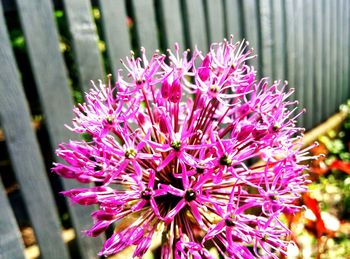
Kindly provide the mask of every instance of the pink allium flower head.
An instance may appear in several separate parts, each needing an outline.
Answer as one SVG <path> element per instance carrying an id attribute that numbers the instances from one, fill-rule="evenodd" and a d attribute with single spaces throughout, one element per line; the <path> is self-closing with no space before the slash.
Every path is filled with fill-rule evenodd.
<path id="1" fill-rule="evenodd" d="M 295 126 L 295 119 L 301 114 L 296 112 L 296 102 L 290 101 L 291 89 L 287 91 L 285 83 L 275 82 L 270 86 L 267 80 L 255 81 L 256 71 L 245 62 L 253 57 L 245 42 L 233 44 L 232 40 L 212 44 L 209 53 L 205 54 L 196 49 L 190 57 L 189 52 L 179 53 L 179 47 L 175 45 L 175 53 L 169 50 L 167 58 L 157 52 L 148 60 L 142 48 L 142 58 L 128 57 L 123 64 L 128 73 L 125 79 L 120 71 L 115 85 L 99 83 L 85 95 L 85 103 L 74 108 L 75 118 L 70 130 L 85 136 L 84 140 L 62 143 L 56 153 L 67 163 L 55 163 L 53 171 L 66 178 L 73 178 L 84 183 L 96 183 L 97 186 L 69 190 L 63 193 L 74 202 L 84 205 L 98 204 L 98 210 L 93 213 L 94 225 L 85 233 L 90 236 L 99 235 L 115 222 L 117 226 L 115 232 L 105 243 L 99 255 L 112 255 L 131 245 L 135 246 L 134 257 L 142 257 L 149 248 L 154 237 L 161 236 L 162 242 L 161 258 L 212 258 L 209 248 L 214 247 L 224 258 L 273 258 L 286 253 L 290 231 L 279 219 L 281 212 L 291 212 L 301 209 L 294 203 L 306 189 L 306 176 L 302 173 L 306 166 L 303 161 L 313 158 L 308 155 L 308 149 L 301 149 L 301 135 L 304 130 Z M 118 227 L 124 219 L 132 222 L 126 226 Z M 255 158 L 261 159 L 259 164 L 251 164 Z"/>

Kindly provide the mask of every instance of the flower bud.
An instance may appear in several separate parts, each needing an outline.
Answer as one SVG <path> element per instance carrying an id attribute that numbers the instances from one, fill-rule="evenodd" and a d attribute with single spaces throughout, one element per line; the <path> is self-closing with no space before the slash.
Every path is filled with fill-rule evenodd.
<path id="1" fill-rule="evenodd" d="M 181 84 L 179 79 L 175 79 L 172 84 L 171 86 L 169 100 L 170 102 L 177 103 L 181 100 L 182 93 Z"/>
<path id="2" fill-rule="evenodd" d="M 154 120 L 157 124 L 158 122 L 159 124 L 160 118 L 162 114 L 160 109 L 156 107 L 155 106 L 153 112 Z"/>
<path id="3" fill-rule="evenodd" d="M 165 78 L 162 83 L 161 88 L 161 94 L 163 98 L 168 99 L 170 95 L 170 91 L 171 85 L 169 83 L 168 78 Z"/>
<path id="4" fill-rule="evenodd" d="M 244 125 L 241 129 L 237 135 L 237 140 L 242 141 L 247 138 L 254 129 L 254 125 L 248 124 L 249 125 Z"/>
<path id="5" fill-rule="evenodd" d="M 138 116 L 138 120 L 141 125 L 145 125 L 146 121 L 146 119 L 143 113 L 138 113 L 137 118 Z"/>
<path id="6" fill-rule="evenodd" d="M 200 67 L 209 67 L 211 62 L 211 57 L 209 54 L 207 55 L 206 56 L 203 60 Z"/>
<path id="7" fill-rule="evenodd" d="M 198 71 L 197 73 L 199 77 L 202 81 L 204 81 L 208 80 L 208 79 L 210 75 L 210 69 L 207 67 L 201 67 L 197 69 L 199 70 Z"/>
<path id="8" fill-rule="evenodd" d="M 209 78 L 210 74 L 210 66 L 211 60 L 210 55 L 207 55 L 202 62 L 202 63 L 198 69 L 198 71 L 197 73 L 199 77 L 202 81 L 206 81 Z"/>
<path id="9" fill-rule="evenodd" d="M 167 124 L 167 121 L 165 117 L 166 116 L 161 116 L 159 120 L 159 127 L 161 132 L 165 134 L 169 133 L 168 132 L 166 122 Z"/>

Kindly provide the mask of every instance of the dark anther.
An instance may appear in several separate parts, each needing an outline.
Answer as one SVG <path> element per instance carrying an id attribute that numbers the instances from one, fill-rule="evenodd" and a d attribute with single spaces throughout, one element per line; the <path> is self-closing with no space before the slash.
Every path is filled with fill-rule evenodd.
<path id="1" fill-rule="evenodd" d="M 215 85 L 211 85 L 210 87 L 210 91 L 214 93 L 217 93 L 218 91 L 218 86 Z"/>
<path id="2" fill-rule="evenodd" d="M 196 172 L 199 174 L 203 174 L 204 170 L 204 168 L 196 167 Z"/>
<path id="3" fill-rule="evenodd" d="M 131 148 L 129 150 L 128 148 L 125 152 L 125 157 L 127 158 L 131 158 L 136 156 L 136 150 L 135 150 Z"/>
<path id="4" fill-rule="evenodd" d="M 226 226 L 230 227 L 234 227 L 235 225 L 235 224 L 232 219 L 227 219 L 225 220 Z"/>
<path id="5" fill-rule="evenodd" d="M 266 242 L 268 239 L 268 235 L 266 234 L 262 237 L 262 241 Z"/>
<path id="6" fill-rule="evenodd" d="M 179 151 L 181 147 L 181 141 L 177 140 L 176 141 L 172 141 L 170 145 L 174 150 Z"/>
<path id="7" fill-rule="evenodd" d="M 109 116 L 107 116 L 106 119 L 107 123 L 111 125 L 112 123 L 113 125 L 113 117 Z"/>
<path id="8" fill-rule="evenodd" d="M 274 132 L 277 132 L 280 128 L 280 126 L 276 124 L 277 125 L 274 125 L 272 129 L 273 129 Z"/>
<path id="9" fill-rule="evenodd" d="M 150 200 L 152 194 L 152 190 L 149 188 L 147 188 L 141 192 L 141 198 L 147 200 L 147 201 Z"/>
<path id="10" fill-rule="evenodd" d="M 229 166 L 233 165 L 232 164 L 232 161 L 226 153 L 225 155 L 223 155 L 220 159 L 220 165 Z"/>
<path id="11" fill-rule="evenodd" d="M 94 168 L 94 171 L 100 171 L 104 168 L 102 166 L 97 164 Z"/>
<path id="12" fill-rule="evenodd" d="M 185 196 L 185 200 L 189 202 L 195 200 L 196 198 L 196 193 L 191 189 L 187 189 L 189 190 L 186 190 Z"/>
<path id="13" fill-rule="evenodd" d="M 96 161 L 95 157 L 91 156 L 89 158 L 90 161 L 96 162 Z"/>
<path id="14" fill-rule="evenodd" d="M 278 199 L 278 196 L 274 195 L 271 195 L 269 196 L 271 200 L 275 200 L 274 201 Z"/>

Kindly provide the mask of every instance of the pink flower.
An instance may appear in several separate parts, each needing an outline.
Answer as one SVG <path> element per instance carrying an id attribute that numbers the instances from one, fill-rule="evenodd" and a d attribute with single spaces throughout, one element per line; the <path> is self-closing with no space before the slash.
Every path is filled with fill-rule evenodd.
<path id="1" fill-rule="evenodd" d="M 82 205 L 98 204 L 99 209 L 92 214 L 95 223 L 85 234 L 95 236 L 105 231 L 112 223 L 135 219 L 126 226 L 119 229 L 106 241 L 99 255 L 112 255 L 131 245 L 136 245 L 133 257 L 142 257 L 149 248 L 155 233 L 162 232 L 162 258 L 187 258 L 191 255 L 195 258 L 212 258 L 209 249 L 213 247 L 226 258 L 275 257 L 286 252 L 288 244 L 289 231 L 278 218 L 283 211 L 294 211 L 301 209 L 294 203 L 306 189 L 307 180 L 303 172 L 307 167 L 302 161 L 314 158 L 308 155 L 309 148 L 302 150 L 300 136 L 304 130 L 296 126 L 295 102 L 288 100 L 294 90 L 285 91 L 286 86 L 276 82 L 269 86 L 266 78 L 256 83 L 254 69 L 245 63 L 253 57 L 245 42 L 233 44 L 231 40 L 213 44 L 206 56 L 196 49 L 190 59 L 188 50 L 181 55 L 176 44 L 175 53 L 169 51 L 169 64 L 165 62 L 166 58 L 157 52 L 148 61 L 142 48 L 142 58 L 131 57 L 123 64 L 128 74 L 126 78 L 119 74 L 115 85 L 99 83 L 86 96 L 85 103 L 74 108 L 76 117 L 70 130 L 84 135 L 85 139 L 61 144 L 56 153 L 67 163 L 55 163 L 53 171 L 60 175 L 86 183 L 96 182 L 100 186 L 69 190 L 62 193 L 73 201 Z M 251 161 L 260 158 L 262 163 L 254 166 Z"/>

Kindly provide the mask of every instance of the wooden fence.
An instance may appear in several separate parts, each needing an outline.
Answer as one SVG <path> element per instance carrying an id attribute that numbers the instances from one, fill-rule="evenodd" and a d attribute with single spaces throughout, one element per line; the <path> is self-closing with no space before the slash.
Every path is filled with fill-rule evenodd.
<path id="1" fill-rule="evenodd" d="M 350 1 L 344 0 L 155 0 L 101 0 L 97 1 L 79 0 L 52 1 L 48 0 L 2 0 L 0 7 L 0 51 L 1 71 L 0 75 L 1 175 L 5 187 L 0 183 L 0 258 L 24 258 L 23 245 L 19 230 L 20 216 L 15 219 L 16 203 L 11 201 L 11 196 L 18 192 L 25 205 L 23 211 L 28 214 L 29 224 L 34 230 L 42 258 L 75 258 L 62 239 L 62 223 L 69 213 L 69 225 L 77 232 L 75 242 L 81 258 L 95 258 L 104 238 L 84 238 L 80 232 L 91 225 L 90 209 L 79 206 L 68 206 L 68 212 L 60 207 L 62 202 L 56 193 L 56 189 L 70 189 L 79 185 L 64 179 L 61 187 L 55 177 L 48 173 L 55 147 L 73 136 L 62 126 L 70 121 L 72 117 L 73 98 L 90 88 L 89 79 L 105 78 L 105 73 L 112 73 L 121 67 L 119 59 L 128 55 L 131 48 L 137 53 L 141 45 L 150 53 L 157 48 L 163 51 L 175 42 L 180 43 L 183 49 L 197 46 L 204 51 L 208 50 L 210 42 L 220 41 L 231 34 L 238 40 L 246 38 L 258 53 L 258 58 L 251 63 L 259 70 L 259 77 L 268 76 L 273 80 L 280 79 L 289 81 L 290 86 L 296 88 L 296 97 L 307 111 L 302 120 L 302 125 L 310 129 L 337 111 L 339 105 L 350 97 L 349 76 L 349 47 Z M 38 129 L 34 115 L 41 117 Z M 16 44 L 22 44 L 23 48 L 19 50 Z"/>

